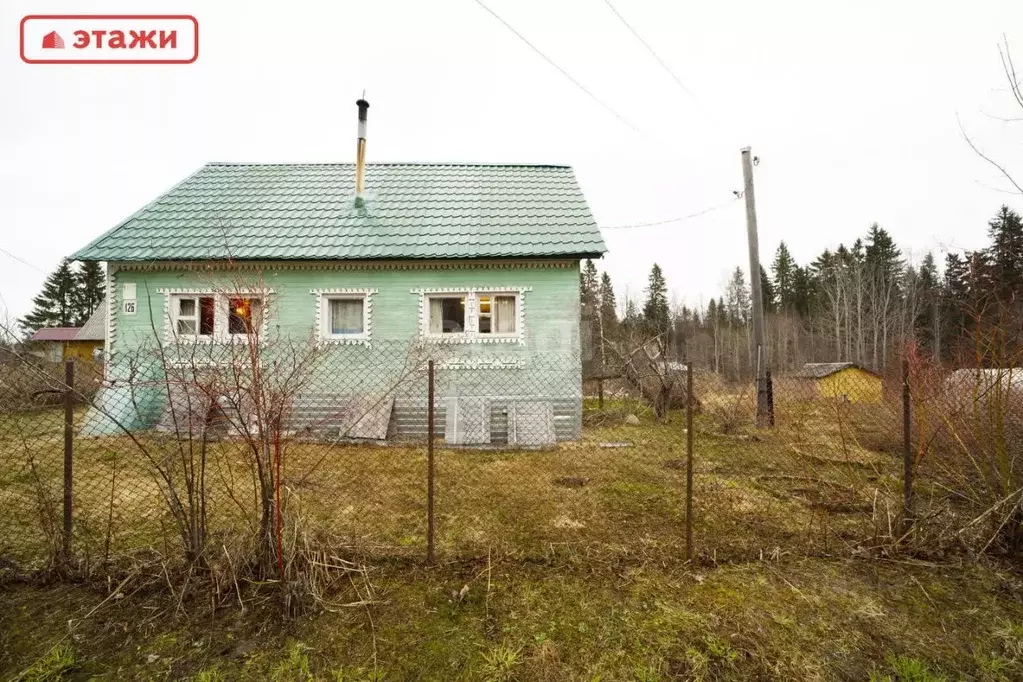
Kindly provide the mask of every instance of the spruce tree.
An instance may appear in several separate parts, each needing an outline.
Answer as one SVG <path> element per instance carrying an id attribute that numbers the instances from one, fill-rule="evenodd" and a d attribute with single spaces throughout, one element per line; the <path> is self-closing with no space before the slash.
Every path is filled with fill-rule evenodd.
<path id="1" fill-rule="evenodd" d="M 605 327 L 605 336 L 617 321 L 617 307 L 616 300 L 611 280 L 609 275 L 606 271 L 601 274 L 599 289 L 599 298 L 602 321 Z"/>
<path id="2" fill-rule="evenodd" d="M 735 268 L 727 287 L 727 315 L 731 324 L 744 325 L 749 322 L 751 314 L 751 300 L 749 288 L 747 285 L 744 273 L 740 266 Z"/>
<path id="3" fill-rule="evenodd" d="M 796 289 L 795 272 L 797 266 L 784 241 L 779 244 L 772 266 L 779 308 L 784 312 L 791 311 L 795 308 Z"/>
<path id="4" fill-rule="evenodd" d="M 659 334 L 666 332 L 669 328 L 669 311 L 666 281 L 659 265 L 655 263 L 652 267 L 646 289 L 647 297 L 643 307 L 643 315 L 652 332 Z"/>
<path id="5" fill-rule="evenodd" d="M 875 222 L 870 228 L 868 234 L 864 260 L 870 274 L 883 282 L 898 281 L 904 269 L 904 263 L 901 258 L 901 254 L 890 234 Z"/>
<path id="6" fill-rule="evenodd" d="M 54 272 L 50 274 L 44 283 L 42 290 L 33 300 L 34 309 L 20 321 L 21 326 L 31 332 L 43 327 L 62 327 L 75 326 L 78 317 L 76 277 L 69 261 L 65 258 Z"/>
<path id="7" fill-rule="evenodd" d="M 1006 302 L 1014 300 L 1023 288 L 1023 222 L 1018 214 L 1003 205 L 994 219 L 989 222 L 989 236 L 992 242 L 986 254 L 990 266 L 989 279 L 992 293 L 999 301 Z"/>
<path id="8" fill-rule="evenodd" d="M 777 296 L 775 286 L 762 264 L 760 267 L 761 285 L 761 297 L 763 310 L 765 314 L 770 314 L 775 312 L 777 307 Z"/>
<path id="9" fill-rule="evenodd" d="M 75 273 L 76 289 L 76 326 L 83 325 L 97 308 L 104 295 L 104 281 L 105 277 L 103 269 L 97 261 L 87 261 L 82 263 L 79 270 Z"/>
<path id="10" fill-rule="evenodd" d="M 591 259 L 586 259 L 583 267 L 580 273 L 580 298 L 584 310 L 595 310 L 598 303 L 598 286 L 597 271 Z"/>

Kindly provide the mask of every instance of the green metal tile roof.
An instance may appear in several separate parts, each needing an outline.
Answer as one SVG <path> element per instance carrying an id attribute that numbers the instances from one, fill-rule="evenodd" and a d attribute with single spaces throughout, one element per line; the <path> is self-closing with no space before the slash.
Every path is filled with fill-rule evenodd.
<path id="1" fill-rule="evenodd" d="M 237 259 L 403 259 L 598 256 L 607 250 L 570 167 L 530 165 L 367 164 L 364 207 L 355 207 L 353 164 L 213 164 L 206 166 L 73 255 L 73 259 L 111 261 Z"/>

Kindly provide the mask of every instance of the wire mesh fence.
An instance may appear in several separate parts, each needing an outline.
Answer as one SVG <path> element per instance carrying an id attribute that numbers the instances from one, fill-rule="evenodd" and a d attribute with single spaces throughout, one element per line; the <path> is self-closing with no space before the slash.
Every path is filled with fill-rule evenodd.
<path id="1" fill-rule="evenodd" d="M 1023 373 L 988 369 L 949 371 L 911 358 L 884 376 L 847 363 L 813 364 L 772 378 L 774 427 L 758 427 L 754 382 L 728 382 L 715 373 L 652 357 L 602 365 L 585 379 L 578 354 L 558 352 L 499 357 L 406 343 L 330 348 L 279 345 L 271 350 L 244 344 L 149 348 L 104 367 L 77 362 L 69 385 L 63 368 L 8 353 L 0 371 L 0 553 L 7 564 L 27 568 L 70 563 L 88 572 L 139 556 L 183 562 L 245 562 L 282 576 L 300 565 L 302 552 L 329 545 L 353 556 L 455 557 L 580 555 L 590 560 L 741 561 L 786 555 L 882 553 L 911 545 L 922 552 L 1017 550 L 1021 514 L 1018 457 L 1023 446 Z"/>

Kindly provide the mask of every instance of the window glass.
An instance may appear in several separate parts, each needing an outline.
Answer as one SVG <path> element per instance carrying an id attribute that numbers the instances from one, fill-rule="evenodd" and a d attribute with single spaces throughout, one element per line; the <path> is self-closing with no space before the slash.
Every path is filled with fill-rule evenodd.
<path id="1" fill-rule="evenodd" d="M 501 334 L 514 334 L 516 330 L 517 319 L 516 312 L 516 297 L 510 295 L 494 296 L 492 319 L 492 326 L 494 333 Z"/>
<path id="2" fill-rule="evenodd" d="M 478 331 L 482 334 L 487 334 L 492 332 L 492 310 L 491 297 L 487 296 L 481 296 L 478 300 L 479 308 L 478 323 Z"/>
<path id="3" fill-rule="evenodd" d="M 261 300 L 254 298 L 231 297 L 228 301 L 228 334 L 246 334 L 258 332 L 261 321 Z"/>
<path id="4" fill-rule="evenodd" d="M 213 297 L 201 297 L 199 300 L 200 305 L 199 326 L 199 333 L 203 336 L 212 336 L 214 332 L 215 309 Z"/>
<path id="5" fill-rule="evenodd" d="M 480 296 L 478 301 L 479 305 L 478 330 L 480 334 L 514 334 L 516 330 L 515 295 L 497 295 L 495 296 Z"/>
<path id="6" fill-rule="evenodd" d="M 458 333 L 465 331 L 465 296 L 447 296 L 443 297 L 429 297 L 429 330 L 431 334 Z"/>
<path id="7" fill-rule="evenodd" d="M 360 334 L 364 332 L 364 300 L 360 298 L 336 298 L 329 300 L 329 321 L 328 326 L 330 335 L 337 335 Z"/>

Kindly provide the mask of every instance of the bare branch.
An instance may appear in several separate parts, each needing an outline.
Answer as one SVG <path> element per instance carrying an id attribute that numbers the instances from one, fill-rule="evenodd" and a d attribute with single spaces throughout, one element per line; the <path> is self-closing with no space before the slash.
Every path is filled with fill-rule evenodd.
<path id="1" fill-rule="evenodd" d="M 995 161 L 980 150 L 966 132 L 961 120 L 957 115 L 957 121 L 961 133 L 964 139 L 974 152 L 981 158 L 1000 171 L 1003 176 L 1013 185 L 1019 194 L 1023 194 L 1023 188 L 1012 176 L 1005 167 Z"/>

